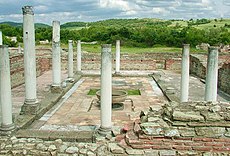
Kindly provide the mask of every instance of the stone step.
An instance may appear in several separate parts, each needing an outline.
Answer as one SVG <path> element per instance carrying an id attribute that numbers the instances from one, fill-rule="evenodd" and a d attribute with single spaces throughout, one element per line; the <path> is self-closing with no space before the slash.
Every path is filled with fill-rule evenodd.
<path id="1" fill-rule="evenodd" d="M 90 143 L 95 142 L 94 132 L 92 131 L 58 131 L 42 130 L 24 129 L 16 132 L 16 134 L 15 134 L 17 138 L 37 138 L 45 140 L 52 141 L 58 139 L 62 139 L 63 141 L 74 142 L 86 142 Z"/>

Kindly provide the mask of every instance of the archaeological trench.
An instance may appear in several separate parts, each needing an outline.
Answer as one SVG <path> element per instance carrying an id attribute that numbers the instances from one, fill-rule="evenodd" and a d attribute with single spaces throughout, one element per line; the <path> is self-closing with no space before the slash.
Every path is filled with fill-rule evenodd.
<path id="1" fill-rule="evenodd" d="M 148 155 L 152 156 L 185 155 L 230 155 L 230 77 L 230 53 L 219 53 L 217 47 L 209 47 L 207 54 L 190 54 L 190 48 L 188 44 L 183 45 L 180 53 L 165 52 L 161 53 L 148 53 L 132 54 L 122 52 L 119 39 L 115 44 L 116 52 L 111 52 L 111 44 L 105 44 L 101 46 L 101 53 L 90 53 L 81 50 L 82 42 L 69 40 L 68 49 L 61 49 L 60 44 L 60 21 L 53 21 L 53 39 L 51 48 L 35 47 L 33 12 L 31 6 L 24 6 L 23 11 L 23 39 L 24 49 L 18 48 L 10 48 L 4 45 L 0 45 L 0 81 L 0 95 L 1 103 L 0 124 L 0 155 L 58 155 L 62 156 L 75 155 L 99 155 Z"/>

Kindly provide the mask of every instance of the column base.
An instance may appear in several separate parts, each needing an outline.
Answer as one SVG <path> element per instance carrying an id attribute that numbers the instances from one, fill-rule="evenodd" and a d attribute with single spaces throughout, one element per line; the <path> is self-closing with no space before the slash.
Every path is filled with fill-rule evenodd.
<path id="1" fill-rule="evenodd" d="M 83 74 L 83 72 L 81 71 L 77 71 L 76 74 L 79 75 Z"/>
<path id="2" fill-rule="evenodd" d="M 74 78 L 67 78 L 65 81 L 69 83 L 74 83 L 75 79 L 74 81 Z"/>
<path id="3" fill-rule="evenodd" d="M 61 93 L 63 90 L 61 86 L 51 86 L 51 93 Z"/>
<path id="4" fill-rule="evenodd" d="M 121 72 L 119 71 L 115 71 L 114 75 L 121 75 Z"/>
<path id="5" fill-rule="evenodd" d="M 9 135 L 15 130 L 15 126 L 13 122 L 12 124 L 7 125 L 3 125 L 3 123 L 0 127 L 0 135 Z"/>
<path id="6" fill-rule="evenodd" d="M 100 127 L 97 131 L 98 134 L 102 136 L 112 135 L 112 128 L 107 128 L 100 126 Z"/>
<path id="7" fill-rule="evenodd" d="M 23 106 L 22 105 L 20 114 L 29 115 L 36 115 L 40 107 L 40 104 L 38 103 L 28 104 L 30 103 L 25 102 Z"/>

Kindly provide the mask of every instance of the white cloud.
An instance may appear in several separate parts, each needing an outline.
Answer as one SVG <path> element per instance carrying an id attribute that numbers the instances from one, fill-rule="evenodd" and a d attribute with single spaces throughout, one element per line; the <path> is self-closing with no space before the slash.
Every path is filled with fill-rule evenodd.
<path id="1" fill-rule="evenodd" d="M 166 10 L 166 9 L 158 7 L 154 7 L 152 10 L 152 13 L 161 14 L 166 14 L 170 12 Z"/>
<path id="2" fill-rule="evenodd" d="M 34 6 L 35 20 L 37 22 L 42 22 L 50 24 L 54 20 L 59 20 L 63 23 L 70 21 L 91 21 L 108 19 L 115 18 L 152 18 L 175 19 L 205 18 L 230 18 L 230 0 L 70 0 L 66 1 L 54 0 L 0 0 L 0 22 L 5 21 L 11 21 L 22 22 L 22 12 L 21 8 L 26 5 L 30 5 Z"/>

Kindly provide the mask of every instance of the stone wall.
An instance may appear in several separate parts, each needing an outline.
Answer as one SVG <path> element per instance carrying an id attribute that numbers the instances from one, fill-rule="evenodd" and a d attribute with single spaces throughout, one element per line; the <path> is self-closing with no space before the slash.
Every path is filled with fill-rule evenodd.
<path id="1" fill-rule="evenodd" d="M 230 76 L 229 78 L 230 72 L 230 55 L 220 55 L 219 58 L 219 63 L 218 80 L 218 88 L 225 92 L 226 93 L 230 94 Z M 205 79 L 206 75 L 207 57 L 206 55 L 196 55 L 192 54 L 194 55 L 190 55 L 190 74 L 191 74 L 195 75 L 203 79 Z"/>
<path id="2" fill-rule="evenodd" d="M 11 77 L 11 86 L 14 87 L 24 83 L 24 54 L 22 53 L 18 53 L 18 52 L 16 48 L 11 48 L 13 49 L 9 49 L 10 55 L 10 59 Z M 42 48 L 44 49 L 36 49 L 36 68 L 37 76 L 43 75 L 42 74 L 46 71 L 47 71 L 51 69 L 51 51 L 50 49 L 46 49 Z"/>
<path id="3" fill-rule="evenodd" d="M 181 54 L 175 53 L 149 53 L 131 54 L 121 53 L 121 57 L 120 60 L 121 65 L 120 66 L 121 70 L 154 70 L 158 69 L 173 70 L 180 70 L 181 66 Z M 100 68 L 101 54 L 97 53 L 91 53 L 83 52 L 82 57 L 82 70 L 99 70 Z M 67 69 L 67 51 L 66 49 L 64 53 L 63 51 L 63 60 L 62 65 L 63 69 Z M 113 69 L 115 69 L 115 55 L 114 53 L 112 57 L 113 63 Z M 74 53 L 74 63 L 76 64 L 76 57 L 77 59 L 76 53 Z M 76 68 L 75 64 L 74 68 Z"/>
<path id="4" fill-rule="evenodd" d="M 166 103 L 162 110 L 155 110 L 152 108 L 147 112 L 142 112 L 140 116 L 140 121 L 136 120 L 133 127 L 133 131 L 129 131 L 125 136 L 127 144 L 133 148 L 140 149 L 145 149 L 178 150 L 186 155 L 198 155 L 199 152 L 203 153 L 208 151 L 211 154 L 217 152 L 230 153 L 230 115 L 229 111 L 230 107 L 230 103 L 226 103 L 222 102 L 221 103 L 201 102 L 192 102 L 182 103 L 172 102 L 170 103 Z"/>
<path id="5" fill-rule="evenodd" d="M 221 90 L 230 95 L 230 63 L 225 63 L 219 70 L 218 75 L 219 73 L 218 78 L 218 85 Z"/>
<path id="6" fill-rule="evenodd" d="M 180 54 L 174 53 L 144 53 L 146 54 L 140 53 L 142 54 L 121 54 L 121 70 L 154 70 L 158 69 L 175 70 L 180 70 Z M 18 54 L 18 48 L 9 48 L 10 55 L 11 75 L 12 87 L 14 87 L 24 83 L 24 64 L 23 53 Z M 37 76 L 39 76 L 52 68 L 52 53 L 51 48 L 37 48 L 36 51 Z M 100 70 L 101 58 L 100 60 L 101 55 L 98 53 L 92 53 L 82 52 L 82 70 Z M 67 60 L 68 54 L 67 49 L 63 49 L 61 53 L 62 59 L 62 70 L 67 70 Z M 76 71 L 77 63 L 77 58 L 76 51 L 74 48 L 74 71 Z M 115 56 L 113 53 L 113 69 L 115 69 Z"/>

